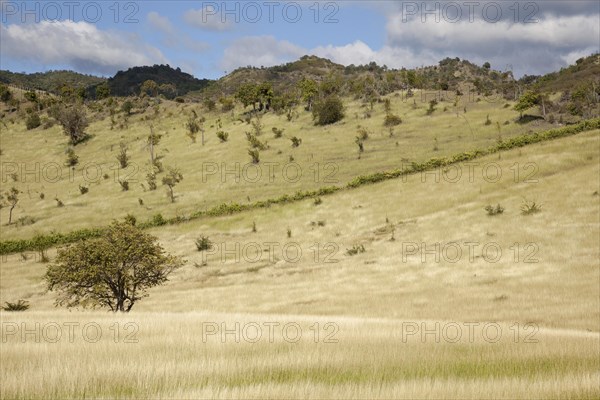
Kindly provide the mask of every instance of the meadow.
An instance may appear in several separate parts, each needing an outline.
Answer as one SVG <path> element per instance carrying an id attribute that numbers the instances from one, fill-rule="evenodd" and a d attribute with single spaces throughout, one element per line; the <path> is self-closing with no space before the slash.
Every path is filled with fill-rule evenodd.
<path id="1" fill-rule="evenodd" d="M 63 310 L 54 308 L 55 294 L 47 292 L 42 279 L 47 266 L 33 252 L 1 256 L 0 302 L 27 299 L 32 307 L 24 313 L 0 312 L 2 322 L 1 371 L 1 398 L 515 398 L 598 398 L 600 394 L 600 270 L 599 129 L 481 157 L 474 162 L 407 176 L 311 199 L 218 217 L 205 217 L 149 230 L 169 252 L 186 258 L 187 265 L 173 274 L 165 286 L 157 287 L 127 315 L 114 315 L 101 310 Z M 186 178 L 175 189 L 178 199 L 171 205 L 162 188 L 152 193 L 135 186 L 125 193 L 112 178 L 90 185 L 90 193 L 79 195 L 80 178 L 54 183 L 17 183 L 32 194 L 20 203 L 16 215 L 31 215 L 37 222 L 24 227 L 2 226 L 2 238 L 27 238 L 38 232 L 100 226 L 129 213 L 144 221 L 158 212 L 170 217 L 230 201 L 259 200 L 328 185 L 308 174 L 296 183 L 276 179 L 271 183 L 223 181 L 212 176 L 202 185 L 202 162 L 248 163 L 244 131 L 251 129 L 245 122 L 220 116 L 231 140 L 220 144 L 211 127 L 219 116 L 208 115 L 206 144 L 192 144 L 185 134 L 185 115 L 193 106 L 168 104 L 164 115 L 150 120 L 157 132 L 167 132 L 159 147 L 165 163 L 179 168 Z M 382 126 L 383 110 L 377 103 L 370 119 L 360 118 L 365 109 L 357 102 L 348 103 L 346 122 L 326 128 L 313 128 L 308 113 L 289 124 L 283 115 L 262 118 L 270 149 L 261 153 L 261 162 L 289 162 L 290 154 L 304 170 L 316 162 L 339 164 L 336 176 L 342 185 L 359 175 L 397 167 L 401 162 L 420 161 L 493 145 L 498 140 L 549 127 L 544 123 L 516 124 L 516 112 L 502 104 L 480 102 L 467 105 L 469 125 L 443 101 L 432 117 L 425 116 L 425 104 L 412 105 L 397 98 L 392 110 L 404 119 L 391 136 Z M 147 164 L 144 138 L 150 129 L 144 115 L 133 115 L 125 132 L 110 129 L 106 120 L 91 125 L 92 139 L 76 149 L 82 161 L 113 163 L 119 141 L 127 141 L 135 164 Z M 2 133 L 2 161 L 34 160 L 63 163 L 65 139 L 57 126 L 46 131 L 26 132 L 17 124 Z M 360 160 L 354 140 L 358 124 L 372 132 Z M 272 125 L 303 139 L 300 147 L 292 149 L 288 138 L 272 139 Z M 198 252 L 193 241 L 204 234 L 215 244 L 211 251 Z M 100 326 L 101 337 L 84 338 L 80 328 L 89 323 Z M 520 207 L 535 200 L 542 211 L 524 216 Z M 502 205 L 503 213 L 489 217 L 484 207 Z M 59 196 L 66 206 L 57 209 L 53 197 Z M 66 328 L 75 327 L 72 344 Z M 26 134 L 30 141 L 26 148 L 21 139 Z M 255 341 L 257 325 L 263 335 Z M 267 326 L 275 327 L 272 341 Z M 493 124 L 484 125 L 488 113 Z M 47 252 L 52 261 L 56 249 Z"/>

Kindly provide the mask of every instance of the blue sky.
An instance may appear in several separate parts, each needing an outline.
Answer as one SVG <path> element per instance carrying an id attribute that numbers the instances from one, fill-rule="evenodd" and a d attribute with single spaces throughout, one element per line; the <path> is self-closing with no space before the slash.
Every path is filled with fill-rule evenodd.
<path id="1" fill-rule="evenodd" d="M 168 63 L 201 78 L 217 78 L 241 65 L 270 66 L 292 61 L 306 54 L 315 54 L 345 65 L 367 63 L 371 61 L 397 68 L 436 64 L 443 57 L 461 57 L 481 64 L 488 61 L 498 70 L 511 69 L 517 75 L 546 73 L 567 65 L 582 56 L 598 52 L 600 44 L 600 1 L 557 1 L 521 2 L 516 8 L 513 1 L 479 1 L 477 6 L 470 6 L 468 2 L 428 1 L 413 2 L 391 1 L 213 1 L 83 1 L 0 1 L 0 68 L 15 71 L 33 72 L 54 69 L 72 69 L 80 72 L 108 76 L 132 66 Z"/>

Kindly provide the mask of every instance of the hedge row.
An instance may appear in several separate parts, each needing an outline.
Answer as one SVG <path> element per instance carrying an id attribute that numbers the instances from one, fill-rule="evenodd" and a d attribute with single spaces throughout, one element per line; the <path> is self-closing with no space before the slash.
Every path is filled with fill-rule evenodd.
<path id="1" fill-rule="evenodd" d="M 312 191 L 299 191 L 293 195 L 283 195 L 278 198 L 259 201 L 249 204 L 225 203 L 207 210 L 199 211 L 188 217 L 182 216 L 166 219 L 159 213 L 148 221 L 138 224 L 139 228 L 146 229 L 167 225 L 172 225 L 204 217 L 214 217 L 230 215 L 253 209 L 267 208 L 272 205 L 289 203 L 331 194 L 346 188 L 356 188 L 360 186 L 397 178 L 403 176 L 472 160 L 487 155 L 548 140 L 570 136 L 582 132 L 600 128 L 600 117 L 565 127 L 516 137 L 500 142 L 486 150 L 476 150 L 457 154 L 451 157 L 441 158 L 433 158 L 422 163 L 412 163 L 408 168 L 382 172 L 357 177 L 348 183 L 345 187 L 331 186 Z M 55 232 L 45 235 L 38 235 L 31 239 L 17 240 L 9 240 L 0 242 L 0 255 L 29 251 L 37 251 L 48 248 L 75 242 L 80 240 L 100 237 L 104 232 L 106 228 L 95 228 L 93 229 L 83 229 L 64 234 Z"/>
<path id="2" fill-rule="evenodd" d="M 451 157 L 443 158 L 434 158 L 422 163 L 417 163 L 413 162 L 409 167 L 401 170 L 397 169 L 392 171 L 382 172 L 357 177 L 347 184 L 347 188 L 355 188 L 367 184 L 375 183 L 403 176 L 447 166 L 458 163 L 470 161 L 483 156 L 524 146 L 548 140 L 570 136 L 579 133 L 595 129 L 600 129 L 600 117 L 582 122 L 578 124 L 556 129 L 524 135 L 501 141 L 486 150 L 477 150 L 457 154 Z"/>

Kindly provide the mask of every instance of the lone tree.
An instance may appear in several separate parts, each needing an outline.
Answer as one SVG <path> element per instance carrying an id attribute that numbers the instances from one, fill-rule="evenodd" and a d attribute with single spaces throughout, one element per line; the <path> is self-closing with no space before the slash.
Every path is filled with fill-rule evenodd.
<path id="1" fill-rule="evenodd" d="M 256 110 L 256 104 L 258 100 L 258 86 L 252 83 L 248 83 L 241 86 L 235 94 L 235 98 L 241 102 L 244 108 L 249 107 L 247 106 L 252 105 L 254 110 Z"/>
<path id="2" fill-rule="evenodd" d="M 183 176 L 178 170 L 174 169 L 170 169 L 167 175 L 162 178 L 163 185 L 167 186 L 167 194 L 172 203 L 175 203 L 175 198 L 173 188 L 179 183 L 183 180 Z"/>
<path id="3" fill-rule="evenodd" d="M 145 80 L 140 87 L 140 93 L 141 95 L 146 94 L 153 97 L 157 97 L 158 95 L 159 90 L 159 86 L 155 81 L 151 80 Z"/>
<path id="4" fill-rule="evenodd" d="M 19 201 L 19 190 L 13 187 L 8 191 L 6 191 L 4 195 L 0 195 L 0 208 L 7 207 L 9 208 L 9 219 L 7 224 L 9 225 L 12 223 L 12 219 L 13 211 Z"/>
<path id="5" fill-rule="evenodd" d="M 97 100 L 101 100 L 110 97 L 110 89 L 109 85 L 105 82 L 96 87 L 95 91 Z"/>
<path id="6" fill-rule="evenodd" d="M 157 242 L 156 238 L 125 222 L 114 222 L 108 229 L 102 238 L 81 241 L 75 244 L 59 250 L 55 263 L 49 266 L 45 276 L 48 290 L 60 292 L 56 302 L 56 306 L 77 307 L 103 307 L 115 312 L 129 312 L 137 301 L 148 296 L 147 289 L 163 284 L 171 272 L 180 267 L 186 262 L 180 258 L 167 254 Z"/>
<path id="7" fill-rule="evenodd" d="M 302 81 L 298 82 L 298 87 L 300 91 L 302 99 L 307 103 L 306 107 L 305 107 L 307 111 L 312 111 L 312 106 L 315 99 L 319 92 L 319 90 L 317 82 L 311 79 L 304 78 Z"/>
<path id="8" fill-rule="evenodd" d="M 86 136 L 85 130 L 89 125 L 84 107 L 80 105 L 75 105 L 73 106 L 64 106 L 59 109 L 57 113 L 56 118 L 62 126 L 65 134 L 70 137 L 71 144 L 76 145 L 85 139 L 87 135 Z"/>
<path id="9" fill-rule="evenodd" d="M 520 97 L 517 103 L 514 107 L 515 110 L 520 112 L 520 119 L 524 118 L 523 117 L 523 112 L 531 108 L 536 105 L 540 103 L 540 95 L 532 91 L 527 91 Z"/>
<path id="10" fill-rule="evenodd" d="M 344 118 L 344 107 L 342 102 L 340 98 L 334 95 L 335 96 L 330 96 L 319 102 L 315 104 L 312 111 L 313 113 L 313 118 L 315 121 L 315 125 L 327 125 L 332 124 L 339 121 Z"/>

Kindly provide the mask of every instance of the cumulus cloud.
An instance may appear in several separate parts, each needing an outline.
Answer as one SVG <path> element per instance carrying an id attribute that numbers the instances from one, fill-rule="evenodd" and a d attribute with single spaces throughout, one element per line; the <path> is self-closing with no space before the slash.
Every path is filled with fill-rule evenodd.
<path id="1" fill-rule="evenodd" d="M 550 11 L 536 23 L 516 23 L 508 18 L 495 23 L 489 23 L 482 19 L 471 22 L 467 20 L 454 23 L 442 20 L 436 23 L 433 19 L 424 22 L 419 18 L 404 21 L 402 12 L 388 12 L 386 43 L 378 50 L 359 40 L 340 46 L 329 45 L 308 49 L 271 37 L 246 37 L 238 40 L 225 50 L 223 65 L 230 69 L 244 65 L 265 66 L 279 64 L 306 54 L 314 54 L 344 65 L 364 65 L 372 61 L 395 68 L 405 67 L 410 68 L 426 65 L 433 65 L 447 57 L 459 57 L 480 64 L 490 62 L 494 68 L 502 71 L 511 70 L 517 77 L 526 74 L 541 74 L 553 71 L 572 63 L 578 58 L 598 51 L 600 32 L 597 14 L 556 16 Z M 581 11 L 581 7 L 572 7 L 569 11 Z"/>
<path id="2" fill-rule="evenodd" d="M 151 12 L 147 14 L 147 19 L 150 26 L 163 34 L 163 44 L 170 48 L 181 48 L 195 52 L 204 52 L 210 48 L 210 44 L 206 42 L 194 39 L 190 35 L 178 31 L 167 17 L 162 16 L 155 12 Z"/>
<path id="3" fill-rule="evenodd" d="M 162 16 L 156 12 L 152 11 L 153 12 L 148 13 L 147 18 L 149 23 L 151 27 L 165 34 L 170 35 L 174 34 L 174 30 L 173 26 L 170 21 L 167 17 Z"/>
<path id="4" fill-rule="evenodd" d="M 223 21 L 219 12 L 210 7 L 206 7 L 196 10 L 192 9 L 185 12 L 183 18 L 188 25 L 207 31 L 225 31 L 232 30 L 234 26 L 229 20 Z"/>
<path id="5" fill-rule="evenodd" d="M 388 38 L 387 43 L 390 47 L 410 50 L 418 60 L 425 53 L 420 49 L 425 49 L 428 57 L 433 53 L 438 59 L 448 56 L 456 56 L 480 63 L 488 61 L 496 68 L 501 69 L 510 68 L 518 75 L 525 73 L 545 73 L 565 65 L 570 53 L 590 54 L 598 49 L 598 38 L 600 34 L 597 16 L 576 15 L 560 17 L 550 15 L 533 24 L 514 23 L 508 20 L 498 22 L 494 24 L 482 21 L 451 23 L 442 20 L 438 23 L 428 22 L 424 23 L 419 20 L 403 22 L 401 14 L 396 14 L 389 19 L 387 26 Z"/>
<path id="6" fill-rule="evenodd" d="M 137 35 L 120 32 L 102 31 L 92 24 L 84 22 L 75 22 L 66 20 L 54 22 L 43 21 L 35 24 L 21 24 L 1 25 L 0 40 L 3 56 L 44 65 L 68 65 L 79 71 L 89 73 L 112 74 L 118 70 L 140 65 L 149 65 L 168 62 L 160 50 L 141 41 Z"/>
<path id="7" fill-rule="evenodd" d="M 277 65 L 294 60 L 306 54 L 306 50 L 285 40 L 278 40 L 272 36 L 247 36 L 236 40 L 224 51 L 224 55 L 221 64 L 222 68 L 229 71 L 239 67 L 250 65 L 255 66 L 272 66 Z"/>

